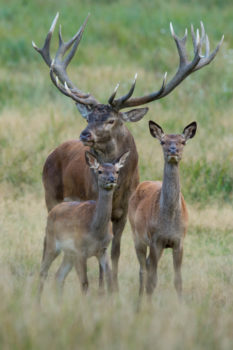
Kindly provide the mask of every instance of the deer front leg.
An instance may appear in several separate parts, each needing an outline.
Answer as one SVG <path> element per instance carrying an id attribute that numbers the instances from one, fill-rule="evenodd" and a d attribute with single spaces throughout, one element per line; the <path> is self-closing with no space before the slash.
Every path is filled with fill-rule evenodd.
<path id="1" fill-rule="evenodd" d="M 102 266 L 99 260 L 99 290 L 100 294 L 103 294 L 104 292 L 104 271 Z"/>
<path id="2" fill-rule="evenodd" d="M 123 216 L 118 220 L 114 220 L 112 221 L 113 227 L 113 237 L 111 251 L 112 268 L 113 284 L 113 288 L 116 292 L 117 291 L 119 290 L 118 279 L 118 265 L 120 254 L 120 246 L 122 233 L 126 223 L 126 219 L 127 211 L 126 214 Z"/>
<path id="3" fill-rule="evenodd" d="M 146 266 L 146 261 L 147 247 L 145 244 L 141 243 L 137 243 L 136 245 L 135 243 L 135 248 L 136 252 L 140 267 L 139 274 L 139 296 L 142 297 L 144 290 L 145 284 Z"/>
<path id="4" fill-rule="evenodd" d="M 149 298 L 151 298 L 151 296 L 157 284 L 157 268 L 158 262 L 161 256 L 163 251 L 162 246 L 158 246 L 152 245 L 150 247 L 150 251 L 149 255 L 147 259 L 147 276 L 146 291 Z"/>
<path id="5" fill-rule="evenodd" d="M 103 253 L 99 258 L 99 265 L 102 271 L 103 277 L 103 283 L 104 281 L 104 276 L 106 279 L 108 291 L 110 294 L 112 291 L 112 273 L 110 268 L 108 258 L 107 251 L 105 248 Z"/>
<path id="6" fill-rule="evenodd" d="M 177 247 L 173 248 L 173 263 L 175 276 L 174 279 L 174 284 L 179 300 L 183 299 L 182 298 L 182 280 L 181 269 L 183 254 L 183 247 L 181 247 L 175 248 Z"/>

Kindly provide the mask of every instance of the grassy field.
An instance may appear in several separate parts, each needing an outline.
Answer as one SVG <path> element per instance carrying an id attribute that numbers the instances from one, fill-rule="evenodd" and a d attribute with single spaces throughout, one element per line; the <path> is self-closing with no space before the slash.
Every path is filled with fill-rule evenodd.
<path id="1" fill-rule="evenodd" d="M 232 116 L 233 106 L 233 39 L 232 2 L 228 0 L 168 1 L 157 0 L 81 1 L 2 0 L 0 10 L 0 223 L 0 349 L 103 349 L 233 349 L 233 213 L 232 209 L 233 191 L 233 120 Z M 65 40 L 72 36 L 90 11 L 91 16 L 78 52 L 71 65 L 69 73 L 82 90 L 89 91 L 105 104 L 117 82 L 121 82 L 120 93 L 127 91 L 135 73 L 139 72 L 135 95 L 141 95 L 159 87 L 164 72 L 168 70 L 168 79 L 175 72 L 178 62 L 175 45 L 169 32 L 169 24 L 171 20 L 178 35 L 183 35 L 185 27 L 190 27 L 190 22 L 199 27 L 200 20 L 204 21 L 212 49 L 225 33 L 224 45 L 213 63 L 190 77 L 168 97 L 150 105 L 150 111 L 143 120 L 128 126 L 135 138 L 140 158 L 140 180 L 161 179 L 163 166 L 162 152 L 158 142 L 148 135 L 148 121 L 152 119 L 161 125 L 166 132 L 180 133 L 186 125 L 194 120 L 198 122 L 198 133 L 185 149 L 180 171 L 183 192 L 189 207 L 190 223 L 185 245 L 183 269 L 184 291 L 184 302 L 179 304 L 174 291 L 171 252 L 166 250 L 159 266 L 158 287 L 154 293 L 152 305 L 143 302 L 141 311 L 137 313 L 138 267 L 129 226 L 125 230 L 122 241 L 122 252 L 120 262 L 120 293 L 110 298 L 97 296 L 97 266 L 94 258 L 89 265 L 90 292 L 85 299 L 81 295 L 76 276 L 73 271 L 68 277 L 62 302 L 57 303 L 53 291 L 53 277 L 60 260 L 55 263 L 51 270 L 40 310 L 35 299 L 46 217 L 41 178 L 42 166 L 49 152 L 63 141 L 78 137 L 85 124 L 71 100 L 61 95 L 51 84 L 47 68 L 30 44 L 33 39 L 40 47 L 56 11 L 59 11 Z M 51 48 L 55 51 L 56 45 L 55 39 Z M 190 55 L 193 53 L 189 38 Z"/>

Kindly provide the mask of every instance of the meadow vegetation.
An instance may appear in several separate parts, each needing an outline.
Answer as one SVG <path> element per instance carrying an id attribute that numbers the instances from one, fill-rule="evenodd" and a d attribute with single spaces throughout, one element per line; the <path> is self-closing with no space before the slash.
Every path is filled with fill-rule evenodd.
<path id="1" fill-rule="evenodd" d="M 0 260 L 0 348 L 6 350 L 53 348 L 58 349 L 144 349 L 233 349 L 233 222 L 232 218 L 233 182 L 233 120 L 232 116 L 233 104 L 233 24 L 232 17 L 233 5 L 230 0 L 197 1 L 127 0 L 48 1 L 38 0 L 2 0 L 0 10 Z M 189 208 L 190 223 L 185 245 L 183 269 L 184 289 L 184 304 L 178 304 L 173 286 L 171 251 L 167 250 L 159 266 L 158 287 L 154 293 L 152 305 L 143 304 L 140 312 L 136 313 L 138 286 L 138 264 L 135 254 L 129 226 L 125 227 L 120 264 L 120 293 L 110 298 L 99 297 L 97 290 L 98 267 L 95 261 L 91 260 L 89 265 L 90 293 L 85 299 L 81 295 L 75 273 L 71 273 L 67 280 L 62 302 L 58 303 L 53 294 L 53 276 L 59 262 L 54 263 L 43 298 L 41 311 L 37 306 L 35 299 L 42 248 L 46 215 L 41 178 L 43 164 L 50 151 L 65 140 L 77 138 L 85 125 L 73 102 L 59 93 L 50 81 L 48 69 L 31 46 L 31 40 L 41 47 L 53 18 L 58 10 L 64 38 L 68 39 L 75 33 L 89 12 L 91 16 L 79 49 L 69 68 L 73 81 L 85 91 L 89 91 L 105 104 L 117 82 L 121 82 L 119 92 L 123 94 L 129 87 L 135 73 L 138 77 L 135 95 L 141 95 L 159 88 L 164 71 L 168 71 L 168 79 L 175 72 L 178 62 L 175 46 L 169 31 L 169 21 L 173 22 L 175 30 L 180 37 L 192 22 L 196 28 L 203 19 L 213 49 L 224 32 L 225 36 L 224 44 L 213 63 L 188 78 L 171 95 L 150 105 L 150 111 L 142 121 L 129 125 L 138 147 L 141 181 L 151 179 L 161 179 L 163 168 L 163 159 L 160 144 L 149 135 L 148 122 L 151 118 L 162 126 L 165 132 L 180 133 L 186 125 L 194 120 L 198 123 L 197 135 L 186 146 L 180 168 L 183 193 Z M 191 37 L 189 29 L 189 48 L 192 55 Z M 57 43 L 54 39 L 52 47 L 54 53 Z"/>

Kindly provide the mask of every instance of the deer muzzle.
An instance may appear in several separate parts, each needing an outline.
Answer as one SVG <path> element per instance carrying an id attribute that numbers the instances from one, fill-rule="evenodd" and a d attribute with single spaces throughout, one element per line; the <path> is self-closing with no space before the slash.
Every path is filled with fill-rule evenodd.
<path id="1" fill-rule="evenodd" d="M 89 144 L 94 142 L 94 139 L 92 133 L 88 130 L 86 129 L 82 131 L 80 135 L 80 142 L 81 140 L 84 144 L 85 145 L 89 145 Z"/>

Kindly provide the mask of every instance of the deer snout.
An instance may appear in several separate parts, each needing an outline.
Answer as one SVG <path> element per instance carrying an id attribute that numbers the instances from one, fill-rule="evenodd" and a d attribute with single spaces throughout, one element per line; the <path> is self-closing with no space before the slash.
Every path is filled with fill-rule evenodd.
<path id="1" fill-rule="evenodd" d="M 110 176 L 109 180 L 111 183 L 115 183 L 116 182 L 116 178 L 112 175 L 113 176 Z"/>
<path id="2" fill-rule="evenodd" d="M 169 153 L 172 155 L 176 155 L 177 151 L 177 150 L 176 146 L 170 146 L 169 149 Z"/>
<path id="3" fill-rule="evenodd" d="M 93 137 L 91 132 L 88 130 L 86 129 L 82 131 L 80 135 L 80 140 L 85 143 L 86 142 L 88 142 L 93 141 Z"/>

